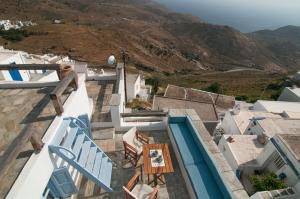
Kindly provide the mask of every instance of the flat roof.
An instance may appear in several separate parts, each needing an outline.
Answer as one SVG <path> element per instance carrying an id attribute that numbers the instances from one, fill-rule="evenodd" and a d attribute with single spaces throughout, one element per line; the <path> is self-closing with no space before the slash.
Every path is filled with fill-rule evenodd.
<path id="1" fill-rule="evenodd" d="M 153 103 L 153 110 L 163 110 L 164 108 L 173 109 L 194 109 L 201 119 L 203 121 L 217 121 L 218 119 L 216 111 L 213 105 L 208 103 L 195 102 L 186 100 L 178 99 L 174 99 L 166 97 L 156 96 L 154 96 Z"/>
<path id="2" fill-rule="evenodd" d="M 0 51 L 0 62 L 4 61 L 12 56 L 13 56 L 19 52 L 14 52 Z"/>
<path id="3" fill-rule="evenodd" d="M 254 117 L 258 117 L 273 118 L 281 118 L 281 116 L 279 115 L 267 112 L 257 111 L 253 111 L 241 110 L 238 115 L 233 115 L 233 120 L 234 118 L 235 122 L 241 133 L 242 134 L 244 133 L 250 122 L 250 119 Z"/>
<path id="4" fill-rule="evenodd" d="M 280 119 L 276 120 L 273 120 L 279 128 L 281 128 L 282 131 L 286 133 L 284 134 L 299 134 L 300 136 L 300 119 Z"/>
<path id="5" fill-rule="evenodd" d="M 284 111 L 283 114 L 284 117 L 291 119 L 300 119 L 300 112 L 294 112 L 288 111 Z"/>
<path id="6" fill-rule="evenodd" d="M 55 87 L 44 87 L 46 88 L 14 89 L 0 89 L 0 154 L 3 154 L 4 152 L 12 142 L 28 124 L 33 123 L 39 134 L 42 137 L 56 115 L 54 108 L 50 99 L 49 94 Z M 5 198 L 5 196 L 17 178 L 22 169 L 33 152 L 33 149 L 29 141 L 24 147 L 8 171 L 5 176 L 6 182 L 0 186 L 0 198 Z M 62 96 L 62 103 L 66 100 L 68 95 L 66 94 Z"/>
<path id="7" fill-rule="evenodd" d="M 257 136 L 255 135 L 223 135 L 226 141 L 230 136 L 234 139 L 231 142 L 227 141 L 227 144 L 231 150 L 232 153 L 238 165 L 251 165 L 256 164 L 256 159 L 259 154 L 263 151 L 264 147 L 264 145 L 259 143 L 257 140 Z"/>
<path id="8" fill-rule="evenodd" d="M 280 136 L 281 140 L 282 139 L 289 149 L 293 154 L 298 161 L 300 162 L 300 144 L 299 146 L 300 140 L 300 135 L 283 134 L 278 136 Z"/>
<path id="9" fill-rule="evenodd" d="M 293 102 L 277 101 L 273 101 L 259 100 L 254 104 L 254 108 L 258 105 L 259 105 L 263 106 L 266 111 L 274 113 L 279 113 L 277 114 L 284 112 L 282 111 L 300 112 L 300 102 Z"/>
<path id="10" fill-rule="evenodd" d="M 257 120 L 257 124 L 258 122 L 259 124 L 264 130 L 264 134 L 265 134 L 270 138 L 274 136 L 275 135 L 279 134 L 283 134 L 285 132 L 277 125 L 277 121 L 281 120 L 279 119 L 274 119 L 274 120 L 270 118 L 265 118 L 267 119 Z M 288 129 L 283 129 L 286 130 Z"/>

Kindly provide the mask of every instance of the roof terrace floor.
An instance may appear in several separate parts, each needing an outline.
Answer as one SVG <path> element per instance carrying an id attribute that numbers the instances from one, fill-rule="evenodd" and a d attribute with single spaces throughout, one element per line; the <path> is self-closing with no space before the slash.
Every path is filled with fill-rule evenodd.
<path id="1" fill-rule="evenodd" d="M 110 81 L 106 81 L 102 80 L 104 81 L 87 81 L 86 84 L 87 92 L 89 97 L 92 98 L 94 106 L 94 111 L 92 119 L 92 122 L 111 122 L 110 105 L 109 107 L 110 100 L 114 90 L 115 86 L 115 81 L 111 80 Z"/>
<path id="2" fill-rule="evenodd" d="M 124 150 L 122 140 L 123 132 L 116 132 L 114 139 L 108 140 L 95 140 L 98 146 L 106 152 L 109 156 L 117 165 L 117 166 L 113 168 L 112 175 L 112 180 L 111 185 L 114 191 L 115 192 L 109 193 L 102 191 L 92 182 L 84 178 L 81 179 L 79 192 L 76 197 L 79 198 L 108 198 L 117 199 L 125 197 L 122 186 L 126 185 L 131 178 L 137 171 L 141 171 L 141 167 L 136 168 L 134 167 L 124 159 Z M 144 133 L 150 137 L 150 143 L 167 143 L 169 146 L 170 153 L 174 169 L 174 173 L 165 174 L 164 177 L 166 184 L 159 183 L 159 198 L 164 199 L 174 198 L 178 198 L 182 199 L 189 198 L 186 186 L 171 144 L 168 135 L 166 131 L 150 131 Z M 143 182 L 147 184 L 147 175 L 143 173 Z M 139 162 L 139 166 L 143 166 L 143 159 L 142 156 Z M 152 178 L 150 176 L 150 181 Z"/>
<path id="3" fill-rule="evenodd" d="M 4 153 L 12 143 L 14 139 L 18 139 L 18 136 L 28 124 L 34 123 L 33 124 L 39 136 L 42 137 L 56 115 L 54 108 L 50 99 L 49 94 L 55 87 L 43 87 L 45 88 L 9 89 L 0 89 L 0 160 Z M 0 184 L 0 198 L 4 198 L 33 152 L 33 148 L 29 141 L 27 142 L 14 162 L 10 166 L 10 168 L 5 175 L 5 179 Z M 66 93 L 62 95 L 62 101 L 64 104 L 70 93 Z"/>

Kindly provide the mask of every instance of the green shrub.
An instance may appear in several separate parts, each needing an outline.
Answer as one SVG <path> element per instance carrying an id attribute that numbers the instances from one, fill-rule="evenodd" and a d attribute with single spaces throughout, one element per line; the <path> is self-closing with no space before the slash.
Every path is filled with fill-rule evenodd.
<path id="1" fill-rule="evenodd" d="M 239 95 L 235 97 L 236 100 L 243 101 L 247 101 L 249 99 L 248 96 L 243 95 Z"/>
<path id="2" fill-rule="evenodd" d="M 215 83 L 210 84 L 207 88 L 203 89 L 209 92 L 217 93 L 222 94 L 223 93 L 222 90 L 221 84 L 217 82 L 213 82 Z"/>
<path id="3" fill-rule="evenodd" d="M 154 78 L 150 78 L 146 79 L 145 83 L 149 85 L 152 85 L 152 95 L 156 94 L 160 85 L 161 85 L 161 82 L 159 78 L 157 77 L 152 77 Z"/>
<path id="4" fill-rule="evenodd" d="M 0 29 L 0 36 L 5 39 L 11 41 L 21 41 L 23 38 L 28 36 L 28 34 L 25 30 L 15 29 L 3 30 L 5 29 Z"/>
<path id="5" fill-rule="evenodd" d="M 279 179 L 275 173 L 267 173 L 269 174 L 259 175 L 255 175 L 250 177 L 250 179 L 255 189 L 255 191 L 269 191 L 278 189 L 282 189 L 286 187 L 283 181 Z"/>
<path id="6" fill-rule="evenodd" d="M 278 90 L 282 89 L 282 83 L 270 83 L 267 87 L 268 90 Z"/>
<path id="7" fill-rule="evenodd" d="M 0 37 L 2 37 L 4 39 L 14 42 L 20 41 L 26 37 L 33 35 L 46 35 L 49 33 L 45 32 L 32 32 L 22 29 L 13 29 L 5 30 L 1 28 L 0 29 Z"/>
<path id="8" fill-rule="evenodd" d="M 22 29 L 10 29 L 8 30 L 0 29 L 0 36 L 5 39 L 11 41 L 20 41 L 25 37 L 27 37 L 33 34 L 33 33 L 27 31 Z"/>

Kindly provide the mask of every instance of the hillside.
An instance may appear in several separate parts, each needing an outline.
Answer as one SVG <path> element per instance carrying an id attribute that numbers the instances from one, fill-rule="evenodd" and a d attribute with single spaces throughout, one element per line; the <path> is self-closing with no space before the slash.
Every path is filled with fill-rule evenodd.
<path id="1" fill-rule="evenodd" d="M 32 20 L 40 24 L 29 29 L 29 31 L 40 33 L 29 36 L 18 42 L 11 42 L 0 38 L 0 44 L 5 44 L 7 48 L 22 49 L 29 52 L 38 53 L 55 53 L 66 54 L 75 59 L 95 63 L 103 63 L 110 53 L 120 53 L 120 48 L 124 48 L 128 51 L 131 65 L 138 69 L 150 72 L 163 72 L 167 74 L 175 72 L 183 74 L 190 73 L 198 74 L 205 70 L 228 70 L 236 68 L 253 68 L 273 72 L 282 72 L 291 70 L 300 69 L 299 48 L 290 41 L 270 42 L 265 34 L 255 33 L 247 35 L 229 27 L 208 24 L 193 16 L 173 13 L 150 0 L 118 0 L 114 1 L 102 0 L 12 0 L 0 3 L 0 19 Z M 66 24 L 52 24 L 53 19 L 63 19 Z"/>
<path id="2" fill-rule="evenodd" d="M 256 40 L 261 43 L 270 51 L 282 62 L 286 65 L 285 66 L 291 69 L 299 70 L 300 58 L 300 27 L 294 26 L 287 26 L 274 30 L 263 30 L 252 33 L 251 32 L 248 36 Z"/>

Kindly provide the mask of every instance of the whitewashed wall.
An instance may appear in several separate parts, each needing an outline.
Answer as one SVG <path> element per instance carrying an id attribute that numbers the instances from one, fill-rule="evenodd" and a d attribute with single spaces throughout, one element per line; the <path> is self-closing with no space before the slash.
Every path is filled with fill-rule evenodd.
<path id="1" fill-rule="evenodd" d="M 225 134 L 236 134 L 238 135 L 244 132 L 240 132 L 240 131 L 235 121 L 234 120 L 233 116 L 229 111 L 225 113 L 225 115 L 224 119 L 223 119 L 221 124 L 220 127 L 221 128 L 224 130 Z"/>
<path id="2" fill-rule="evenodd" d="M 249 124 L 246 129 L 244 133 L 243 131 L 243 134 L 248 135 L 262 135 L 264 133 L 264 129 L 260 126 L 258 122 L 256 120 L 256 124 L 255 126 L 252 120 L 250 123 L 249 121 Z"/>
<path id="3" fill-rule="evenodd" d="M 111 100 L 110 109 L 113 126 L 118 131 L 124 131 L 128 130 L 133 127 L 136 127 L 141 130 L 165 130 L 166 128 L 166 118 L 162 121 L 154 122 L 124 122 L 124 119 L 120 116 L 122 115 L 119 114 L 124 113 L 125 107 L 125 94 L 124 87 L 125 89 L 124 78 L 124 73 L 123 64 L 118 64 L 117 69 L 117 70 L 121 70 L 119 72 L 119 79 L 117 80 L 118 92 L 117 94 L 113 94 Z"/>
<path id="4" fill-rule="evenodd" d="M 238 164 L 231 149 L 228 144 L 227 141 L 223 135 L 218 144 L 219 151 L 220 150 L 231 167 L 234 172 L 237 170 L 239 165 Z"/>
<path id="5" fill-rule="evenodd" d="M 298 181 L 299 183 L 299 179 L 288 165 L 283 166 L 282 168 L 278 169 L 275 167 L 274 162 L 271 156 L 273 152 L 277 151 L 275 147 L 271 141 L 269 141 L 262 152 L 259 155 L 256 160 L 259 165 L 269 171 L 272 172 L 276 173 L 278 175 L 281 173 L 285 173 L 287 177 L 284 182 L 289 186 L 294 186 Z M 274 138 L 282 149 L 283 149 L 286 155 L 292 162 L 296 167 L 299 173 L 300 171 L 300 165 L 299 163 L 292 155 L 287 149 L 279 138 L 275 136 Z"/>
<path id="6" fill-rule="evenodd" d="M 136 78 L 135 82 L 131 82 L 127 81 L 126 88 L 127 86 L 127 100 L 129 101 L 136 98 L 136 96 L 140 93 L 141 89 L 141 75 L 138 75 L 137 80 Z"/>
<path id="7" fill-rule="evenodd" d="M 3 60 L 0 60 L 0 64 L 10 64 L 15 62 L 17 64 L 23 64 L 25 63 L 23 59 L 22 58 L 21 54 L 19 52 L 14 54 L 8 58 Z M 21 76 L 23 80 L 24 81 L 28 81 L 30 80 L 30 76 L 29 71 L 25 70 L 19 70 Z M 13 80 L 9 72 L 10 71 L 5 70 L 1 70 L 3 80 L 11 81 Z"/>
<path id="8" fill-rule="evenodd" d="M 255 103 L 254 102 L 253 108 L 254 110 L 259 111 L 267 111 L 265 107 L 258 101 Z"/>

